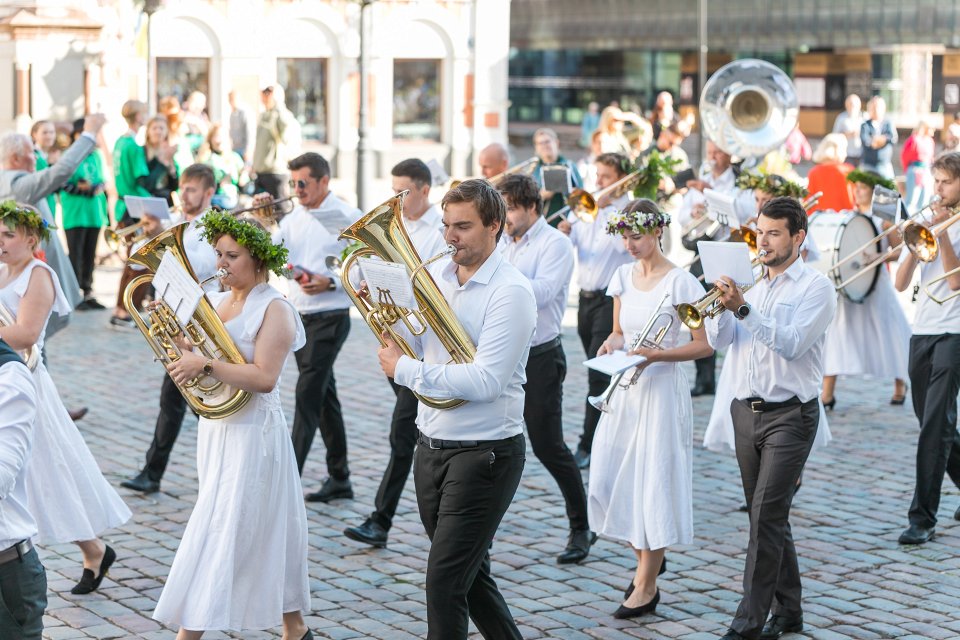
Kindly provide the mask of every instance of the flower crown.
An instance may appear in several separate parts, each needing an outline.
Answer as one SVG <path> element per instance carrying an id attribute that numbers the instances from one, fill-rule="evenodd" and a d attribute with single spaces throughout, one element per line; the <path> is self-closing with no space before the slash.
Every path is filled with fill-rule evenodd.
<path id="1" fill-rule="evenodd" d="M 894 181 L 883 177 L 873 172 L 856 169 L 846 174 L 846 181 L 852 183 L 861 183 L 873 187 L 879 185 L 893 191 L 897 190 L 896 185 Z"/>
<path id="2" fill-rule="evenodd" d="M 656 213 L 619 211 L 610 215 L 608 219 L 606 231 L 611 235 L 618 235 L 629 231 L 641 233 L 653 233 L 656 229 L 668 226 L 671 220 L 670 215 L 658 209 Z"/>
<path id="3" fill-rule="evenodd" d="M 267 232 L 255 225 L 240 219 L 226 212 L 214 210 L 208 210 L 197 225 L 202 228 L 201 237 L 212 245 L 223 235 L 229 235 L 240 245 L 246 248 L 252 256 L 262 261 L 267 268 L 279 276 L 283 275 L 289 250 L 281 244 L 276 246 Z"/>
<path id="4" fill-rule="evenodd" d="M 30 229 L 36 230 L 41 240 L 48 241 L 50 238 L 50 229 L 55 228 L 44 219 L 38 210 L 29 205 L 19 204 L 13 200 L 7 200 L 0 203 L 0 220 L 3 220 L 5 224 L 11 224 L 15 227 L 24 227 Z"/>
<path id="5" fill-rule="evenodd" d="M 798 199 L 807 198 L 808 190 L 800 184 L 790 181 L 776 174 L 753 173 L 749 171 L 743 171 L 736 180 L 736 185 L 739 189 L 748 190 L 759 190 L 769 194 L 773 197 L 788 197 Z"/>

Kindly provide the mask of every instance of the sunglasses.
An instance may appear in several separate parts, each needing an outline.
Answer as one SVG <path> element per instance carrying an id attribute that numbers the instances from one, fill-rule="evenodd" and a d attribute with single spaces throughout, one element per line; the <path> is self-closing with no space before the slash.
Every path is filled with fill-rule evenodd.
<path id="1" fill-rule="evenodd" d="M 304 180 L 294 180 L 290 179 L 292 180 L 288 180 L 288 186 L 292 189 L 305 189 L 308 183 Z"/>

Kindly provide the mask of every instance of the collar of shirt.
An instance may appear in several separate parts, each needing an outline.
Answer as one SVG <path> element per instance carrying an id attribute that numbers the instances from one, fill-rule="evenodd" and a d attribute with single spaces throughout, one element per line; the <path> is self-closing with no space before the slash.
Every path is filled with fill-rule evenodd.
<path id="1" fill-rule="evenodd" d="M 802 257 L 798 257 L 789 267 L 776 277 L 771 280 L 769 276 L 769 270 L 765 269 L 764 277 L 761 281 L 768 283 L 768 286 L 772 286 L 783 276 L 784 276 L 795 282 L 800 279 L 804 272 L 804 262 Z"/>
<path id="2" fill-rule="evenodd" d="M 459 266 L 452 260 L 444 266 L 441 272 L 441 277 L 445 280 L 456 284 L 459 288 L 463 289 L 472 284 L 481 285 L 485 285 L 489 284 L 492 278 L 499 268 L 504 259 L 502 253 L 495 249 L 492 253 L 468 281 L 460 285 L 457 275 L 457 270 Z"/>
<path id="3" fill-rule="evenodd" d="M 425 226 L 435 228 L 439 230 L 442 224 L 442 217 L 439 211 L 439 206 L 433 203 L 424 213 L 424 214 L 415 220 L 407 218 L 403 219 L 404 225 L 408 227 Z"/>
<path id="4" fill-rule="evenodd" d="M 549 226 L 543 217 L 539 216 L 537 220 L 531 226 L 519 240 L 510 237 L 506 237 L 506 246 L 513 247 L 517 250 L 532 243 L 545 227 Z"/>

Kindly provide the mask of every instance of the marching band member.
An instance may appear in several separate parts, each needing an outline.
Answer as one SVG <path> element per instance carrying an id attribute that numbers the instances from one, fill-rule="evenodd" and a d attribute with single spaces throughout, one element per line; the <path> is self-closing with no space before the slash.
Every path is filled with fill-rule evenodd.
<path id="1" fill-rule="evenodd" d="M 832 410 L 836 403 L 835 388 L 837 375 L 863 375 L 896 380 L 890 404 L 903 405 L 905 398 L 911 328 L 897 296 L 885 264 L 880 268 L 875 288 L 867 298 L 858 304 L 840 295 L 837 311 L 827 335 L 824 359 L 824 376 L 821 400 L 824 406 Z M 879 184 L 895 191 L 894 183 L 874 173 L 855 170 L 847 174 L 847 182 L 852 183 L 856 213 L 870 217 L 877 229 L 886 230 L 894 224 L 870 213 L 874 187 Z M 900 233 L 895 231 L 882 241 L 881 251 L 885 252 L 891 243 L 900 244 Z M 899 256 L 898 252 L 891 254 L 887 262 L 895 262 Z"/>
<path id="2" fill-rule="evenodd" d="M 361 526 L 345 528 L 344 536 L 377 547 L 386 547 L 388 533 L 412 465 L 417 436 L 417 420 L 418 400 L 411 390 L 388 379 L 396 397 L 390 428 L 390 458 L 375 499 L 375 509 Z M 429 167 L 419 159 L 407 159 L 397 164 L 391 171 L 394 193 L 408 192 L 403 204 L 402 223 L 421 259 L 426 260 L 447 249 L 441 232 L 442 216 L 437 205 L 431 205 L 429 198 L 432 179 Z"/>
<path id="3" fill-rule="evenodd" d="M 800 248 L 806 234 L 807 216 L 798 200 L 781 196 L 766 202 L 757 220 L 758 249 L 767 252 L 760 259 L 765 268 L 763 277 L 745 294 L 725 275 L 717 283 L 723 306 L 734 313 L 706 320 L 707 333 L 713 348 L 728 348 L 727 363 L 736 374 L 734 399 L 731 406 L 741 478 L 750 515 L 750 534 L 743 580 L 743 598 L 724 640 L 779 638 L 783 633 L 802 630 L 801 586 L 798 562 L 789 523 L 789 512 L 796 486 L 814 440 L 820 415 L 818 392 L 822 376 L 822 362 L 825 334 L 836 308 L 836 291 L 827 278 L 802 262 Z"/>
<path id="4" fill-rule="evenodd" d="M 665 567 L 664 552 L 669 545 L 691 544 L 693 535 L 692 491 L 693 477 L 692 448 L 692 405 L 688 381 L 677 363 L 705 356 L 711 349 L 702 328 L 692 331 L 693 340 L 681 343 L 679 322 L 673 321 L 659 348 L 640 347 L 628 343 L 651 318 L 681 302 L 693 302 L 702 296 L 702 287 L 695 277 L 670 262 L 662 253 L 659 239 L 671 220 L 651 200 L 642 199 L 631 202 L 624 211 L 611 217 L 606 228 L 612 236 L 619 236 L 635 262 L 618 267 L 607 290 L 615 309 L 613 330 L 596 353 L 600 355 L 622 349 L 648 358 L 636 383 L 624 391 L 618 388 L 598 426 L 590 471 L 589 512 L 591 526 L 601 535 L 629 543 L 636 557 L 638 566 L 614 618 L 632 618 L 654 611 L 661 597 L 655 580 Z"/>
<path id="5" fill-rule="evenodd" d="M 524 386 L 524 420 L 533 451 L 557 483 L 563 495 L 570 527 L 569 537 L 565 550 L 556 558 L 560 564 L 577 563 L 585 559 L 596 537 L 590 530 L 587 512 L 587 499 L 578 465 L 563 438 L 562 409 L 562 387 L 566 372 L 566 357 L 561 343 L 560 334 L 574 263 L 571 242 L 564 234 L 548 225 L 541 215 L 543 202 L 535 181 L 528 176 L 512 175 L 503 179 L 497 186 L 506 203 L 505 234 L 501 243 L 504 258 L 530 280 L 537 306 L 538 319 L 526 366 L 526 382 Z"/>
<path id="6" fill-rule="evenodd" d="M 213 171 L 209 166 L 202 164 L 193 164 L 184 169 L 179 180 L 179 193 L 184 222 L 189 224 L 184 235 L 184 245 L 189 263 L 200 281 L 208 279 L 216 272 L 216 256 L 211 246 L 202 240 L 200 232 L 205 213 L 209 210 L 216 187 Z M 136 476 L 120 483 L 122 487 L 146 493 L 158 492 L 172 450 L 181 429 L 188 405 L 179 388 L 169 376 L 165 375 L 162 382 L 159 402 L 160 408 L 152 441 L 146 455 L 146 464 Z M 204 285 L 207 292 L 219 291 L 219 282 L 214 280 Z M 147 228 L 147 235 L 151 236 L 152 230 Z"/>
<path id="7" fill-rule="evenodd" d="M 472 364 L 448 364 L 449 353 L 431 331 L 410 345 L 423 352 L 423 361 L 408 358 L 388 336 L 378 355 L 385 374 L 421 395 L 468 400 L 456 408 L 441 411 L 421 404 L 417 420 L 420 432 L 415 456 L 414 475 L 419 511 L 431 543 L 426 574 L 427 640 L 466 640 L 470 616 L 484 638 L 502 640 L 522 637 L 490 573 L 489 549 L 500 522 L 516 492 L 524 466 L 525 442 L 523 435 L 523 386 L 530 342 L 537 324 L 536 302 L 529 281 L 496 250 L 504 225 L 506 209 L 503 199 L 489 183 L 480 179 L 465 181 L 445 194 L 442 202 L 445 240 L 458 250 L 451 260 L 430 270 L 440 290 L 477 348 Z"/>
<path id="8" fill-rule="evenodd" d="M 12 631 L 18 640 L 42 640 L 43 617 L 47 602 L 47 582 L 44 568 L 32 543 L 32 539 L 38 532 L 36 521 L 29 511 L 26 490 L 27 470 L 35 434 L 35 424 L 38 411 L 37 392 L 32 375 L 21 359 L 4 340 L 0 339 L 0 584 L 15 585 L 15 589 L 0 589 L 0 629 L 7 634 Z"/>
<path id="9" fill-rule="evenodd" d="M 916 487 L 908 514 L 910 526 L 899 537 L 900 544 L 921 544 L 933 539 L 944 473 L 960 488 L 960 436 L 957 431 L 957 396 L 960 389 L 960 296 L 939 304 L 930 296 L 943 299 L 960 289 L 960 272 L 943 279 L 944 274 L 960 269 L 960 227 L 954 224 L 942 230 L 936 238 L 939 249 L 939 258 L 921 265 L 918 301 L 910 345 L 909 368 L 913 406 L 920 425 L 916 462 Z M 955 213 L 960 205 L 960 152 L 949 152 L 941 155 L 932 165 L 936 193 L 942 199 L 933 206 L 934 216 L 930 224 L 938 224 Z M 894 283 L 897 291 L 904 291 L 911 283 L 919 261 L 912 252 L 902 252 Z M 953 517 L 960 520 L 960 508 Z"/>
<path id="10" fill-rule="evenodd" d="M 327 477 L 320 490 L 306 495 L 306 501 L 328 502 L 333 499 L 352 499 L 353 491 L 349 476 L 346 433 L 334 375 L 334 363 L 349 333 L 350 327 L 349 309 L 353 304 L 340 287 L 337 277 L 325 264 L 326 256 L 339 255 L 345 244 L 337 239 L 339 233 L 327 229 L 322 222 L 331 215 L 347 218 L 351 223 L 360 218 L 361 212 L 338 198 L 329 189 L 330 165 L 319 153 L 307 152 L 289 161 L 290 183 L 300 204 L 281 220 L 274 240 L 289 249 L 291 263 L 304 271 L 306 277 L 289 287 L 288 298 L 300 314 L 306 331 L 305 347 L 294 352 L 299 374 L 296 389 L 296 400 L 292 438 L 301 475 L 318 428 L 326 448 Z M 261 203 L 270 201 L 266 196 L 259 196 Z"/>
<path id="11" fill-rule="evenodd" d="M 279 377 L 290 352 L 304 345 L 305 331 L 292 305 L 268 283 L 269 272 L 283 273 L 287 251 L 271 242 L 270 235 L 258 224 L 241 220 L 226 212 L 209 212 L 201 222 L 201 237 L 216 247 L 216 267 L 228 271 L 222 281 L 228 291 L 206 294 L 246 362 L 239 364 L 207 358 L 190 350 L 190 343 L 181 339 L 182 357 L 167 366 L 170 377 L 179 385 L 204 374 L 251 394 L 251 399 L 240 411 L 221 419 L 200 418 L 197 440 L 198 496 L 152 618 L 179 627 L 178 640 L 196 640 L 207 630 L 261 630 L 283 625 L 283 637 L 289 640 L 313 638 L 302 617 L 310 611 L 310 594 L 307 564 L 307 522 L 299 476 L 279 394 Z"/>
<path id="12" fill-rule="evenodd" d="M 114 550 L 97 537 L 102 531 L 122 525 L 132 514 L 118 494 L 107 482 L 60 399 L 57 389 L 44 364 L 40 361 L 33 373 L 38 395 L 38 409 L 32 459 L 27 471 L 26 484 L 29 510 L 37 520 L 39 545 L 75 542 L 83 553 L 83 575 L 70 593 L 85 594 L 96 590 L 116 557 Z M 71 308 L 50 266 L 34 257 L 38 244 L 50 233 L 49 226 L 34 208 L 8 201 L 0 206 L 0 301 L 16 320 L 14 325 L 1 328 L 0 337 L 14 349 L 42 348 L 45 328 L 51 313 L 68 314 Z"/>
<path id="13" fill-rule="evenodd" d="M 570 176 L 571 188 L 577 188 L 582 187 L 582 179 L 573 162 L 560 155 L 559 138 L 554 129 L 542 128 L 534 132 L 533 139 L 535 152 L 539 160 L 534 167 L 532 175 L 540 187 L 545 206 L 544 216 L 548 218 L 552 214 L 566 205 L 566 194 L 547 190 L 544 187 L 543 168 L 553 166 L 559 166 L 566 167 Z M 558 222 L 552 222 L 552 226 L 557 226 Z"/>
<path id="14" fill-rule="evenodd" d="M 481 149 L 478 155 L 478 162 L 482 176 L 487 179 L 501 174 L 509 168 L 509 153 L 506 147 L 499 143 L 492 143 Z"/>
<path id="15" fill-rule="evenodd" d="M 593 223 L 561 221 L 557 228 L 569 235 L 577 253 L 578 283 L 579 287 L 577 325 L 581 343 L 586 354 L 595 354 L 613 330 L 613 300 L 604 293 L 617 269 L 632 260 L 621 239 L 606 234 L 607 225 L 611 217 L 629 203 L 629 195 L 625 193 L 614 198 L 604 197 L 597 203 L 599 210 Z M 586 398 L 601 394 L 610 381 L 610 377 L 590 368 L 588 372 L 588 391 L 584 401 L 584 422 L 579 444 L 574 455 L 579 467 L 586 468 L 589 464 L 593 440 L 600 413 Z M 600 154 L 595 161 L 598 190 L 605 188 L 626 176 L 629 159 L 621 154 Z"/>

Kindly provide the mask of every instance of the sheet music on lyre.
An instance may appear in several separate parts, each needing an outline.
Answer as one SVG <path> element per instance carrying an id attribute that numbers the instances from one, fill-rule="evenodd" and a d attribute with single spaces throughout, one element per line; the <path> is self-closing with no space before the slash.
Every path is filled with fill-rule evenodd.
<path id="1" fill-rule="evenodd" d="M 152 283 L 158 295 L 174 312 L 179 321 L 184 324 L 190 321 L 204 293 L 202 288 L 189 274 L 179 261 L 169 251 L 164 253 Z"/>
<path id="2" fill-rule="evenodd" d="M 706 215 L 710 218 L 729 228 L 739 227 L 739 220 L 735 212 L 734 205 L 735 198 L 731 195 L 729 195 L 710 189 L 704 189 L 703 195 L 707 202 Z"/>
<path id="3" fill-rule="evenodd" d="M 381 305 L 388 305 L 410 309 L 414 309 L 418 307 L 406 265 L 377 259 L 361 257 L 357 261 L 360 267 L 362 276 L 366 283 L 373 301 Z"/>

